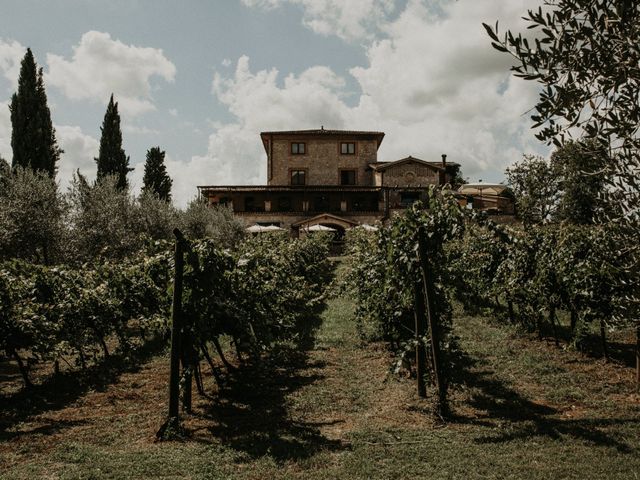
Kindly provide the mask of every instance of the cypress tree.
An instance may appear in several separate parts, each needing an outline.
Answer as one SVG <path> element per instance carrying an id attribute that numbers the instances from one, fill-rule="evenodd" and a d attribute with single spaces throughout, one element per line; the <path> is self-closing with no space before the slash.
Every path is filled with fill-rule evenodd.
<path id="1" fill-rule="evenodd" d="M 123 190 L 128 187 L 127 174 L 134 169 L 129 168 L 129 158 L 125 153 L 122 147 L 122 135 L 120 125 L 120 117 L 118 113 L 118 104 L 115 102 L 112 94 L 106 111 L 101 129 L 101 137 L 99 151 L 99 157 L 94 159 L 97 163 L 97 180 L 99 181 L 108 175 L 113 175 L 117 177 L 117 188 Z"/>
<path id="2" fill-rule="evenodd" d="M 12 97 L 10 108 L 12 128 L 12 135 L 11 142 L 13 153 L 12 166 L 44 171 L 53 179 L 55 176 L 60 155 L 63 151 L 58 147 L 52 122 L 43 80 L 43 68 L 38 69 L 32 51 L 28 49 L 21 63 L 18 90 Z"/>
<path id="3" fill-rule="evenodd" d="M 165 157 L 165 151 L 161 151 L 160 147 L 153 147 L 147 151 L 144 173 L 142 193 L 150 193 L 165 201 L 171 201 L 171 193 L 172 181 L 167 173 L 164 161 Z"/>

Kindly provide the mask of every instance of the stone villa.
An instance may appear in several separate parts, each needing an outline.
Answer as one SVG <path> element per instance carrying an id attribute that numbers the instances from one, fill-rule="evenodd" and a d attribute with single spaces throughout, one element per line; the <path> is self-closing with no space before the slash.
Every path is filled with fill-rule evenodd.
<path id="1" fill-rule="evenodd" d="M 378 150 L 384 138 L 384 132 L 332 130 L 322 128 L 313 130 L 277 131 L 262 132 L 260 136 L 267 156 L 267 186 L 198 186 L 199 191 L 212 205 L 229 204 L 236 215 L 242 217 L 247 224 L 274 225 L 290 230 L 295 237 L 299 232 L 315 225 L 329 226 L 343 233 L 345 229 L 362 224 L 371 224 L 381 221 L 418 200 L 426 200 L 429 185 L 446 185 L 456 174 L 460 166 L 446 160 L 445 154 L 440 161 L 427 161 L 410 156 L 394 161 L 378 161 Z"/>

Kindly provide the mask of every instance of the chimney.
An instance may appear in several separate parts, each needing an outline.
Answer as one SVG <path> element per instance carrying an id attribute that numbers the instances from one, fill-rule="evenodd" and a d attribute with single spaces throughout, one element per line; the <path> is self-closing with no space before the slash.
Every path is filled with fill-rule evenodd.
<path id="1" fill-rule="evenodd" d="M 440 174 L 440 185 L 443 185 L 447 183 L 446 172 L 446 160 L 447 156 L 446 154 L 442 154 L 442 159 L 441 166 L 443 170 Z"/>

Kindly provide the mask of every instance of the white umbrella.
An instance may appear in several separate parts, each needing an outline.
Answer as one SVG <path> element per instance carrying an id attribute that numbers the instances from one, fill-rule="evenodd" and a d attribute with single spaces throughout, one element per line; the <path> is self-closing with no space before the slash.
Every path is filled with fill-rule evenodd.
<path id="1" fill-rule="evenodd" d="M 283 231 L 284 229 L 274 225 L 264 226 L 256 224 L 247 228 L 246 231 L 250 233 L 260 233 L 278 231 Z"/>
<path id="2" fill-rule="evenodd" d="M 318 224 L 312 226 L 305 229 L 306 230 L 312 232 L 324 231 L 325 232 L 334 232 L 337 230 L 336 229 L 322 225 Z"/>
<path id="3" fill-rule="evenodd" d="M 361 228 L 366 231 L 378 231 L 379 229 L 380 228 L 370 225 L 366 224 L 363 224 L 359 225 L 355 228 Z"/>

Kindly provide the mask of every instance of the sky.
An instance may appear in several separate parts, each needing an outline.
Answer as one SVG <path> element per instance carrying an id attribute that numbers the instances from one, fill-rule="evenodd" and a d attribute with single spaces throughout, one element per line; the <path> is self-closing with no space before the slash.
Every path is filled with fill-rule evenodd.
<path id="1" fill-rule="evenodd" d="M 156 145 L 166 152 L 167 170 L 173 179 L 173 201 L 181 207 L 197 196 L 197 185 L 249 185 L 266 183 L 266 157 L 259 138 L 260 131 L 316 128 L 384 131 L 386 135 L 378 153 L 378 161 L 393 161 L 410 155 L 427 160 L 439 160 L 442 153 L 459 164 L 469 181 L 504 182 L 504 168 L 528 154 L 548 155 L 548 148 L 535 139 L 529 116 L 538 96 L 536 85 L 510 75 L 511 58 L 494 50 L 481 22 L 521 31 L 527 27 L 521 17 L 540 0 L 180 0 L 0 0 L 0 156 L 11 161 L 11 126 L 8 104 L 17 87 L 20 63 L 28 46 L 43 69 L 46 90 L 58 141 L 63 149 L 57 180 L 64 190 L 77 169 L 94 179 L 102 121 L 111 93 L 118 103 L 123 127 L 123 146 L 134 169 L 129 178 L 135 193 L 141 188 L 146 151 Z"/>

